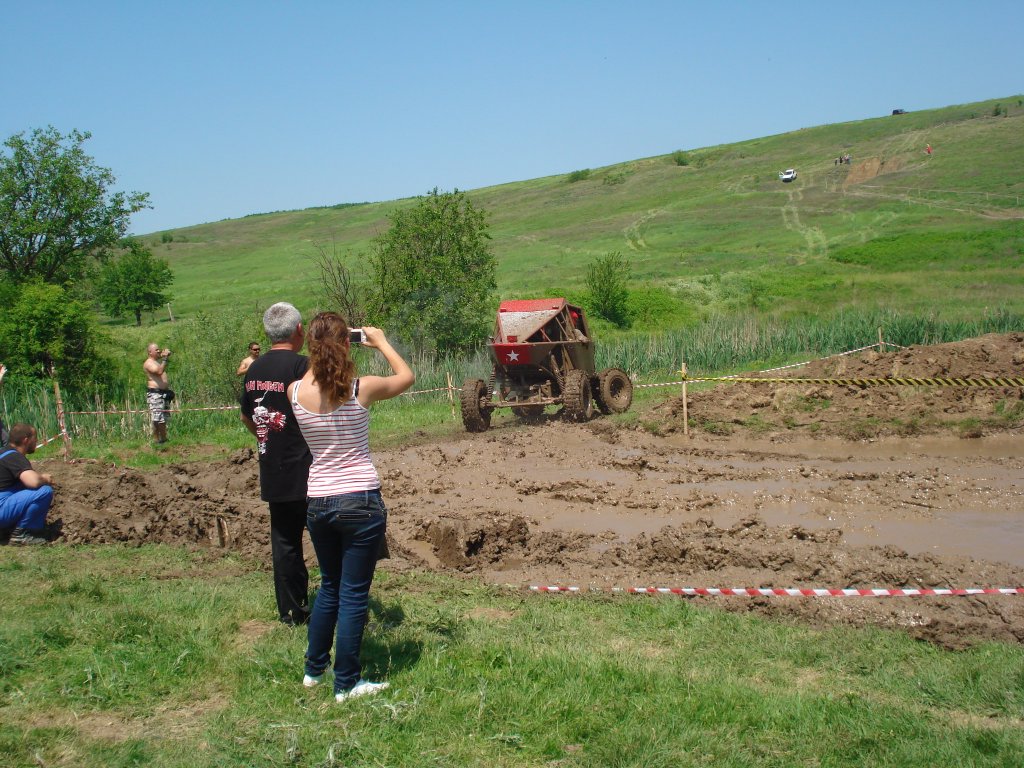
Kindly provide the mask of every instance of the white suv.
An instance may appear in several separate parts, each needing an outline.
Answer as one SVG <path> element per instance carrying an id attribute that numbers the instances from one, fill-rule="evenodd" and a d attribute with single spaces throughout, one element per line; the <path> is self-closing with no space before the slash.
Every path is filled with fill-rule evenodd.
<path id="1" fill-rule="evenodd" d="M 797 172 L 793 169 L 788 169 L 779 173 L 779 179 L 785 182 L 791 182 L 797 178 Z"/>

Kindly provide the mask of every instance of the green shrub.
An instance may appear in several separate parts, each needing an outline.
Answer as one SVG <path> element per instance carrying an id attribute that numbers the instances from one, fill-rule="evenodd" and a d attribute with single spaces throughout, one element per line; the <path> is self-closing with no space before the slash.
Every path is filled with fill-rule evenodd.
<path id="1" fill-rule="evenodd" d="M 626 312 L 631 327 L 641 330 L 648 328 L 653 329 L 661 327 L 678 327 L 692 325 L 699 319 L 699 310 L 695 304 L 685 301 L 664 287 L 653 284 L 646 284 L 628 291 L 626 303 Z"/>
<path id="2" fill-rule="evenodd" d="M 632 266 L 619 252 L 611 252 L 589 264 L 585 280 L 589 295 L 589 301 L 593 311 L 610 322 L 620 327 L 625 327 L 628 323 L 627 303 L 628 291 L 626 286 Z"/>
<path id="3" fill-rule="evenodd" d="M 566 179 L 571 183 L 573 183 L 585 180 L 589 178 L 591 174 L 591 169 L 582 169 L 571 172 Z"/>
<path id="4" fill-rule="evenodd" d="M 682 167 L 688 166 L 691 163 L 688 155 L 685 151 L 677 150 L 672 155 L 672 159 L 675 165 Z"/>

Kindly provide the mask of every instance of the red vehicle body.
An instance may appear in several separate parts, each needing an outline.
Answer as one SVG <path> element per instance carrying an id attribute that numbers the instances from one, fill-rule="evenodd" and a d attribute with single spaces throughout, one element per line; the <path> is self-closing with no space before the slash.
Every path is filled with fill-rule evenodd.
<path id="1" fill-rule="evenodd" d="M 583 421 L 593 415 L 594 405 L 606 413 L 626 411 L 632 400 L 632 383 L 624 372 L 614 367 L 596 373 L 594 344 L 582 308 L 570 304 L 563 298 L 503 301 L 500 305 L 489 347 L 494 364 L 490 380 L 467 379 L 459 396 L 463 420 L 468 431 L 476 432 L 488 429 L 491 414 L 495 408 L 509 407 L 521 418 L 529 421 L 541 418 L 547 405 L 562 405 L 564 416 Z"/>

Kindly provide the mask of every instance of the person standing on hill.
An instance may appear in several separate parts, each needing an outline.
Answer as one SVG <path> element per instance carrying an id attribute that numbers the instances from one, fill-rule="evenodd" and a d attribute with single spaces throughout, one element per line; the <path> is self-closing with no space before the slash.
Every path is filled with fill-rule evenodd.
<path id="1" fill-rule="evenodd" d="M 166 370 L 171 351 L 167 349 L 161 349 L 156 343 L 149 343 L 147 350 L 147 358 L 144 362 L 143 366 L 147 381 L 147 404 L 150 410 L 155 443 L 161 444 L 167 442 L 167 426 L 170 416 L 170 406 L 175 394 L 169 387 Z"/>
<path id="2" fill-rule="evenodd" d="M 257 440 L 261 498 L 269 504 L 271 548 L 276 600 L 280 621 L 291 626 L 306 624 L 309 618 L 308 595 L 308 575 L 303 552 L 303 533 L 306 522 L 307 477 L 312 458 L 293 415 L 286 393 L 287 385 L 302 377 L 308 366 L 307 358 L 299 354 L 305 339 L 301 315 L 293 305 L 280 301 L 267 309 L 263 317 L 264 329 L 272 346 L 266 354 L 256 357 L 246 371 L 240 404 L 242 421 Z"/>
<path id="3" fill-rule="evenodd" d="M 8 445 L 0 450 L 0 528 L 13 528 L 10 538 L 10 544 L 42 544 L 47 542 L 45 534 L 46 517 L 53 500 L 52 476 L 34 470 L 26 456 L 35 452 L 37 445 L 36 429 L 29 424 L 19 423 L 12 426 Z"/>
<path id="4" fill-rule="evenodd" d="M 385 682 L 370 682 L 361 678 L 360 649 L 367 619 L 370 587 L 386 532 L 387 513 L 381 494 L 381 481 L 369 454 L 369 408 L 373 403 L 398 396 L 415 382 L 412 370 L 378 328 L 365 327 L 363 345 L 379 351 L 392 369 L 392 375 L 356 377 L 355 365 L 350 355 L 350 331 L 345 320 L 335 312 L 318 313 L 309 326 L 310 367 L 303 377 L 289 386 L 288 393 L 295 416 L 314 457 L 309 476 L 307 525 L 321 571 L 321 581 L 309 625 L 303 685 L 310 688 L 320 684 L 330 662 L 332 644 L 335 652 L 333 689 L 336 701 L 378 692 L 389 685 Z"/>

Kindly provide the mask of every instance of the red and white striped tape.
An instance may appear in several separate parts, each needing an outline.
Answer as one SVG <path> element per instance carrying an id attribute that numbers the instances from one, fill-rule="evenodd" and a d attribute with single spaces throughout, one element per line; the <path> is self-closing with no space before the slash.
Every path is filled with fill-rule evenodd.
<path id="1" fill-rule="evenodd" d="M 909 597 L 932 596 L 1013 595 L 1024 594 L 1024 587 L 996 588 L 878 588 L 856 589 L 818 588 L 700 588 L 634 587 L 590 588 L 575 586 L 554 586 L 530 585 L 530 590 L 544 593 L 598 591 L 635 594 L 669 594 L 691 596 L 744 596 L 749 597 L 766 596 L 813 597 Z"/>

